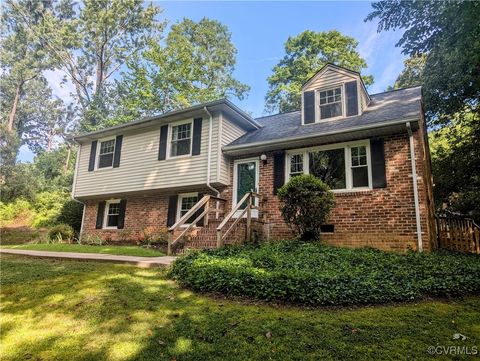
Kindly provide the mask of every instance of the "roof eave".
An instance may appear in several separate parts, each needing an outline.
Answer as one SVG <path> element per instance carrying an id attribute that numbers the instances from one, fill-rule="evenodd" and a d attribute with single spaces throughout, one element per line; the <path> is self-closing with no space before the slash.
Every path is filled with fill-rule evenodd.
<path id="1" fill-rule="evenodd" d="M 311 140 L 317 138 L 322 138 L 330 136 L 338 135 L 363 131 L 373 130 L 379 128 L 385 128 L 397 126 L 409 122 L 417 122 L 420 120 L 417 116 L 413 118 L 408 118 L 399 120 L 382 122 L 372 124 L 346 128 L 339 131 L 334 131 L 322 133 L 317 133 L 283 138 L 266 141 L 257 142 L 234 145 L 227 145 L 222 147 L 223 153 L 227 155 L 238 155 L 247 152 L 252 153 L 250 152 L 260 151 L 266 148 L 273 148 L 277 146 L 282 146 L 286 149 L 285 144 L 289 142 L 298 142 Z"/>
<path id="2" fill-rule="evenodd" d="M 119 130 L 140 128 L 148 125 L 148 123 L 152 123 L 156 121 L 168 120 L 170 118 L 198 111 L 206 107 L 207 108 L 219 106 L 226 106 L 236 113 L 255 129 L 259 129 L 263 126 L 256 122 L 253 118 L 227 99 L 222 99 L 214 101 L 200 104 L 187 108 L 172 111 L 164 114 L 143 118 L 127 123 L 118 125 L 95 131 L 86 133 L 69 138 L 69 140 L 79 143 L 83 141 L 100 137 L 103 135 Z"/>

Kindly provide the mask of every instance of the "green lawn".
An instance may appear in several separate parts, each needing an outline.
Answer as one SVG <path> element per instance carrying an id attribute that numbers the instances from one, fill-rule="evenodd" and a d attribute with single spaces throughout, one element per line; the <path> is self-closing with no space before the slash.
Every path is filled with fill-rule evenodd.
<path id="1" fill-rule="evenodd" d="M 37 259 L 2 254 L 1 265 L 1 297 L 0 320 L 2 360 L 262 360 L 449 360 L 447 356 L 429 356 L 427 346 L 438 345 L 480 346 L 480 298 L 472 297 L 461 300 L 437 300 L 406 304 L 353 308 L 304 308 L 210 298 L 182 289 L 165 277 L 165 271 L 160 269 L 141 269 L 125 265 Z M 453 334 L 458 332 L 467 336 L 467 341 L 453 340 Z"/>
<path id="2" fill-rule="evenodd" d="M 7 248 L 25 250 L 47 251 L 64 252 L 94 253 L 105 254 L 137 256 L 153 257 L 165 255 L 161 251 L 154 249 L 150 249 L 137 246 L 121 246 L 117 245 L 107 246 L 81 245 L 75 244 L 23 244 L 19 245 L 14 245 L 2 246 L 3 248 Z"/>

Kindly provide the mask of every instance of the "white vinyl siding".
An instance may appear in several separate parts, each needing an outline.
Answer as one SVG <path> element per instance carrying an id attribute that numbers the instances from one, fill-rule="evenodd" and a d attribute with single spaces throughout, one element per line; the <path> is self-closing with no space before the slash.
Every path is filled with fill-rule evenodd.
<path id="1" fill-rule="evenodd" d="M 321 88 L 328 88 L 333 87 L 346 82 L 352 81 L 358 79 L 352 73 L 352 75 L 341 72 L 336 71 L 332 69 L 329 69 L 324 72 L 317 75 L 302 91 L 317 90 Z"/>
<path id="2" fill-rule="evenodd" d="M 232 142 L 240 137 L 247 132 L 241 128 L 230 121 L 224 116 L 222 117 L 221 134 L 220 145 L 224 146 Z M 222 154 L 220 156 L 220 173 L 219 182 L 223 184 L 230 184 L 229 176 L 230 162 L 228 157 Z"/>
<path id="3" fill-rule="evenodd" d="M 202 123 L 201 152 L 196 156 L 180 157 L 159 161 L 158 156 L 160 132 L 160 124 L 148 128 L 122 133 L 124 135 L 121 153 L 121 164 L 119 168 L 106 168 L 100 172 L 88 172 L 88 168 L 90 153 L 90 143 L 81 144 L 81 148 L 76 177 L 75 192 L 74 197 L 81 197 L 158 189 L 164 189 L 206 184 L 209 125 L 209 118 L 204 115 Z M 211 179 L 212 183 L 217 179 L 218 159 L 218 137 L 219 115 L 214 115 L 213 120 L 212 132 L 211 169 Z"/>

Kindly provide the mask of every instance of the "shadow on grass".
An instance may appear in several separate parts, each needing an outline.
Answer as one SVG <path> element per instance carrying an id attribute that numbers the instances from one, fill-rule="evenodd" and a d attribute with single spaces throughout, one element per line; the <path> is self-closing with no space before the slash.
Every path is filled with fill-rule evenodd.
<path id="1" fill-rule="evenodd" d="M 472 298 L 459 302 L 425 302 L 407 305 L 330 310 L 246 304 L 194 295 L 165 278 L 165 271 L 157 269 L 139 269 L 131 266 L 67 261 L 30 259 L 12 256 L 2 257 L 1 322 L 2 360 L 36 359 L 49 360 L 258 360 L 272 359 L 293 360 L 323 359 L 328 360 L 388 359 L 431 359 L 426 351 L 428 346 L 451 342 L 453 332 L 459 332 L 469 337 L 464 346 L 478 344 L 480 331 L 479 298 Z"/>

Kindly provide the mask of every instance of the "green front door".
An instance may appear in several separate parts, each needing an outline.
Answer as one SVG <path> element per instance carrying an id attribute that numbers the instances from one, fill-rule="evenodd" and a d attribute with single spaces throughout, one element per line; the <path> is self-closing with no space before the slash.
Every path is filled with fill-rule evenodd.
<path id="1" fill-rule="evenodd" d="M 258 160 L 248 160 L 246 161 L 239 161 L 235 163 L 235 196 L 234 203 L 237 204 L 242 198 L 245 194 L 249 192 L 258 190 Z M 243 209 L 246 207 L 246 202 L 240 207 Z"/>

